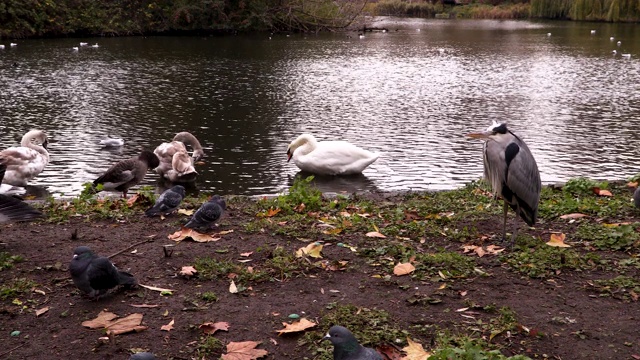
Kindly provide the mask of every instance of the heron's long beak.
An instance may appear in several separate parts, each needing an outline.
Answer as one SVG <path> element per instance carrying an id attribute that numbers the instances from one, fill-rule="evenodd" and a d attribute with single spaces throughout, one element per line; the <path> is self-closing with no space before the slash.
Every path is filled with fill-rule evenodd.
<path id="1" fill-rule="evenodd" d="M 289 162 L 291 160 L 292 156 L 293 153 L 292 153 L 290 149 L 287 150 L 287 155 L 288 159 L 287 162 Z"/>
<path id="2" fill-rule="evenodd" d="M 472 133 L 465 135 L 468 137 L 474 138 L 477 139 L 488 139 L 490 134 L 491 133 L 484 132 L 482 133 Z"/>

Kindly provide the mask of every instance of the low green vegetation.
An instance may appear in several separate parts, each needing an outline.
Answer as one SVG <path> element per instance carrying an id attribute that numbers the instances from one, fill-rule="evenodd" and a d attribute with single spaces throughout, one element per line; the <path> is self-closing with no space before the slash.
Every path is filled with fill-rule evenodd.
<path id="1" fill-rule="evenodd" d="M 36 283 L 28 279 L 24 278 L 14 278 L 7 282 L 0 285 L 0 300 L 15 300 L 19 296 L 23 295 L 30 292 L 36 285 Z"/>
<path id="2" fill-rule="evenodd" d="M 12 255 L 6 252 L 0 252 L 0 271 L 11 268 L 15 265 L 13 264 L 20 262 L 24 260 L 20 255 Z"/>

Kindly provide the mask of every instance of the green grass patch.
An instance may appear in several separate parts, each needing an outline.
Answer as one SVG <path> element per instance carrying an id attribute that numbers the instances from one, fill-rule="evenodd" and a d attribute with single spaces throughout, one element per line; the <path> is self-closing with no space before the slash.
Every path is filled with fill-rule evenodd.
<path id="1" fill-rule="evenodd" d="M 544 278 L 556 275 L 563 270 L 573 270 L 577 271 L 593 269 L 599 266 L 606 265 L 599 255 L 592 253 L 582 254 L 571 248 L 561 248 L 548 246 L 539 242 L 539 239 L 537 244 L 533 247 L 529 247 L 521 245 L 516 246 L 517 250 L 504 255 L 500 259 L 504 262 L 512 269 L 520 273 L 533 278 Z"/>
<path id="2" fill-rule="evenodd" d="M 24 278 L 14 278 L 8 282 L 1 285 L 0 288 L 0 300 L 12 299 L 29 292 L 38 284 L 28 279 Z"/>
<path id="3" fill-rule="evenodd" d="M 626 301 L 635 300 L 640 294 L 640 281 L 632 277 L 626 276 L 619 276 L 612 279 L 602 280 L 597 280 L 593 281 L 593 285 L 596 291 L 600 293 L 603 296 L 619 299 Z"/>
<path id="4" fill-rule="evenodd" d="M 0 271 L 11 268 L 15 265 L 13 264 L 24 261 L 24 259 L 19 255 L 12 255 L 6 252 L 0 252 Z"/>
<path id="5" fill-rule="evenodd" d="M 614 226 L 609 226 L 600 224 L 586 223 L 579 226 L 575 234 L 575 238 L 594 246 L 601 250 L 628 250 L 640 247 L 640 236 L 634 227 L 638 225 L 625 224 Z"/>
<path id="6" fill-rule="evenodd" d="M 340 305 L 332 303 L 327 306 L 327 310 L 322 316 L 319 321 L 321 331 L 307 332 L 299 342 L 299 346 L 307 346 L 310 350 L 311 358 L 317 360 L 332 360 L 333 347 L 329 341 L 320 341 L 332 325 L 340 325 L 345 327 L 351 331 L 362 345 L 369 347 L 373 347 L 388 342 L 394 343 L 400 346 L 406 345 L 406 339 L 410 334 L 406 331 L 397 328 L 389 313 L 383 310 L 363 308 L 358 307 L 354 305 Z"/>

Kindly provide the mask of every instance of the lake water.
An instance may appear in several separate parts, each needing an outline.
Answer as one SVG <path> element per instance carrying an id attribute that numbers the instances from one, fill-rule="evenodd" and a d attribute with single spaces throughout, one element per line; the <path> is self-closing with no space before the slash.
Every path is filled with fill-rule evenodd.
<path id="1" fill-rule="evenodd" d="M 297 135 L 308 131 L 321 140 L 343 139 L 384 155 L 359 177 L 324 179 L 317 184 L 325 191 L 381 190 L 385 191 L 453 189 L 482 176 L 482 143 L 462 136 L 466 133 L 484 129 L 493 121 L 507 121 L 511 129 L 526 140 L 537 161 L 544 184 L 585 176 L 597 179 L 622 179 L 639 172 L 640 102 L 640 26 L 628 24 L 470 20 L 436 20 L 380 18 L 369 25 L 390 28 L 388 32 L 366 33 L 363 40 L 355 33 L 248 35 L 217 37 L 139 37 L 23 40 L 0 51 L 0 149 L 17 145 L 25 132 L 35 127 L 44 130 L 50 138 L 51 162 L 32 183 L 37 191 L 57 197 L 78 195 L 84 183 L 93 180 L 113 163 L 171 139 L 176 132 L 191 131 L 205 146 L 205 164 L 199 166 L 198 190 L 223 194 L 271 194 L 286 190 L 299 169 L 286 161 L 286 147 Z M 127 142 L 120 151 L 103 150 L 97 142 L 109 135 L 123 138 Z M 98 49 L 87 46 L 73 51 L 80 41 L 99 44 Z M 143 184 L 156 184 L 159 176 L 149 173 Z"/>

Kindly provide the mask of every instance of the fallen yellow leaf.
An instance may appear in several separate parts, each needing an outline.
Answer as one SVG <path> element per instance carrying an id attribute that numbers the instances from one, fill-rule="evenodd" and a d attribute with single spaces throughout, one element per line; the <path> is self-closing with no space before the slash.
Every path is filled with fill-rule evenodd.
<path id="1" fill-rule="evenodd" d="M 550 239 L 550 241 L 546 243 L 547 245 L 555 247 L 562 247 L 566 248 L 567 247 L 572 247 L 569 245 L 564 243 L 565 237 L 567 236 L 563 233 L 559 234 L 551 234 Z"/>
<path id="2" fill-rule="evenodd" d="M 38 317 L 43 314 L 47 312 L 48 310 L 49 312 L 49 307 L 45 307 L 35 311 L 36 318 L 37 317 Z"/>
<path id="3" fill-rule="evenodd" d="M 385 238 L 386 238 L 386 236 L 377 231 L 372 231 L 374 232 L 370 232 L 366 233 L 367 238 L 368 237 Z"/>
<path id="4" fill-rule="evenodd" d="M 188 216 L 194 215 L 193 214 L 195 210 L 193 209 L 188 209 L 190 210 L 184 209 L 180 209 L 176 212 L 179 214 L 185 215 Z"/>
<path id="5" fill-rule="evenodd" d="M 322 258 L 321 254 L 320 254 L 323 247 L 322 243 L 317 242 L 313 242 L 304 247 L 301 248 L 296 251 L 296 257 L 302 257 L 305 255 L 307 255 L 314 258 Z"/>
<path id="6" fill-rule="evenodd" d="M 407 340 L 408 346 L 404 347 L 402 350 L 406 352 L 407 356 L 401 359 L 404 360 L 427 360 L 431 355 L 430 353 L 426 352 L 421 344 L 413 341 L 409 337 Z"/>
<path id="7" fill-rule="evenodd" d="M 305 318 L 301 318 L 298 322 L 293 322 L 295 323 L 290 324 L 283 322 L 284 329 L 278 330 L 277 329 L 278 335 L 282 335 L 284 333 L 300 332 L 312 327 L 315 327 L 317 324 Z"/>
<path id="8" fill-rule="evenodd" d="M 580 213 L 570 213 L 572 214 L 568 214 L 560 216 L 560 219 L 575 219 L 585 217 L 589 216 L 588 215 Z"/>
<path id="9" fill-rule="evenodd" d="M 192 266 L 183 266 L 181 269 L 180 274 L 184 276 L 192 276 L 196 274 L 197 272 L 197 270 Z"/>
<path id="10" fill-rule="evenodd" d="M 206 334 L 213 335 L 217 330 L 224 331 L 228 331 L 229 327 L 229 323 L 227 322 L 218 322 L 214 323 L 210 322 L 209 322 L 199 325 L 199 328 Z"/>
<path id="11" fill-rule="evenodd" d="M 200 233 L 195 230 L 186 227 L 182 227 L 181 229 L 172 234 L 168 235 L 168 238 L 177 242 L 181 241 L 187 238 L 191 238 L 193 240 L 197 242 L 211 242 L 220 240 L 220 237 L 213 237 L 212 235 Z"/>

